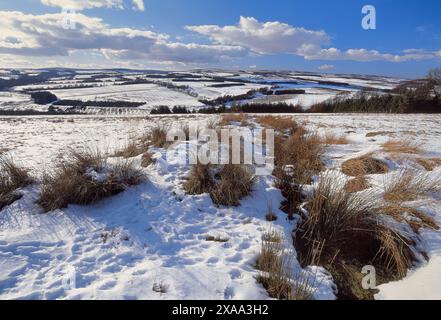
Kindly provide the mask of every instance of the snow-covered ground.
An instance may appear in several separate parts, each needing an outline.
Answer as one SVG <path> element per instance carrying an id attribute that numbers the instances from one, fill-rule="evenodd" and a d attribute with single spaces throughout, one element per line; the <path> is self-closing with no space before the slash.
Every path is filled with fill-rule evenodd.
<path id="1" fill-rule="evenodd" d="M 64 89 L 51 90 L 59 99 L 68 99 L 86 101 L 122 101 L 145 102 L 145 107 L 150 107 L 163 105 L 172 106 L 180 105 L 181 106 L 195 107 L 204 106 L 197 99 L 189 95 L 162 87 L 154 84 L 135 84 L 131 85 L 121 85 L 103 86 L 90 88 L 70 89 L 62 90 Z"/>
<path id="2" fill-rule="evenodd" d="M 37 186 L 26 187 L 24 197 L 0 212 L 0 299 L 268 299 L 267 292 L 254 280 L 257 273 L 253 266 L 261 245 L 262 234 L 272 227 L 284 233 L 287 247 L 292 248 L 290 237 L 293 225 L 277 207 L 283 199 L 279 189 L 274 188 L 272 176 L 258 177 L 252 195 L 242 200 L 240 208 L 216 208 L 208 195 L 188 196 L 181 186 L 191 167 L 179 165 L 175 159 L 167 158 L 164 150 L 153 149 L 156 163 L 143 170 L 148 179 L 145 183 L 127 190 L 123 193 L 90 206 L 73 206 L 45 214 L 35 202 L 38 196 Z M 218 116 L 191 115 L 175 117 L 168 116 L 134 117 L 59 116 L 43 117 L 0 117 L 0 152 L 7 150 L 20 163 L 31 169 L 31 173 L 36 176 L 69 147 L 97 146 L 111 153 L 129 140 L 161 122 L 178 126 L 188 121 L 196 121 L 200 126 Z M 327 133 L 345 134 L 351 144 L 329 147 L 325 155 L 328 168 L 338 168 L 344 160 L 370 152 L 376 152 L 379 157 L 390 160 L 389 155 L 381 151 L 380 145 L 392 138 L 410 140 L 424 148 L 426 157 L 441 157 L 441 115 L 419 115 L 301 114 L 293 117 L 323 135 Z M 426 298 L 441 298 L 441 287 L 438 279 L 441 272 L 441 232 L 424 229 L 421 233 L 421 245 L 431 259 L 428 263 L 416 266 L 403 281 L 381 285 L 377 299 Z M 319 268 L 315 299 L 334 299 L 332 280 Z M 441 203 L 434 201 L 425 208 L 441 226 Z M 271 224 L 264 219 L 269 201 L 279 219 Z M 219 236 L 229 240 L 223 243 L 206 241 L 207 236 Z M 394 159 L 394 165 L 397 170 L 409 162 Z M 371 182 L 380 185 L 384 178 L 374 175 Z M 366 137 L 367 133 L 384 132 L 376 137 Z M 165 293 L 156 292 L 158 287 L 166 288 Z M 440 174 L 441 170 L 437 169 L 432 174 Z"/>
<path id="3" fill-rule="evenodd" d="M 11 86 L 5 85 L 0 91 L 0 109 L 10 109 L 14 110 L 25 109 L 47 110 L 49 105 L 39 106 L 32 103 L 28 90 L 49 91 L 53 93 L 60 99 L 103 102 L 104 101 L 127 101 L 145 103 L 139 109 L 143 112 L 159 106 L 186 106 L 193 110 L 205 106 L 200 100 L 210 100 L 226 96 L 236 96 L 245 94 L 252 90 L 258 90 L 264 88 L 271 88 L 277 90 L 296 89 L 305 90 L 305 94 L 289 94 L 274 96 L 264 96 L 260 94 L 244 102 L 273 103 L 284 102 L 295 105 L 301 105 L 306 109 L 313 105 L 333 98 L 340 94 L 357 92 L 363 88 L 378 91 L 395 88 L 403 80 L 391 78 L 349 75 L 334 75 L 293 72 L 267 72 L 263 71 L 247 72 L 243 71 L 237 72 L 206 70 L 197 70 L 190 72 L 132 71 L 90 70 L 51 70 L 0 70 L 0 74 L 4 75 L 4 80 L 11 80 Z M 116 114 L 121 110 L 100 107 L 100 110 L 82 109 L 76 111 L 85 113 Z M 141 80 L 157 81 L 158 84 L 147 83 L 127 84 L 131 80 Z M 166 82 L 177 86 L 189 86 L 184 90 L 163 87 Z M 25 76 L 39 75 L 44 79 L 36 79 L 34 83 Z M 127 113 L 137 113 L 137 110 L 127 110 Z M 19 82 L 24 78 L 23 84 Z M 230 84 L 234 86 L 224 86 Z"/>

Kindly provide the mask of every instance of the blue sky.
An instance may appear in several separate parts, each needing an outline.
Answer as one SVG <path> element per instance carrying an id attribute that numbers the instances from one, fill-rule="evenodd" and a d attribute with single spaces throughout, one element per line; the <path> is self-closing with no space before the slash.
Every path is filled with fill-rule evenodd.
<path id="1" fill-rule="evenodd" d="M 0 2 L 0 66 L 5 67 L 65 66 L 78 67 L 119 67 L 173 69 L 211 68 L 248 69 L 281 69 L 330 72 L 336 73 L 379 74 L 412 78 L 422 76 L 432 67 L 441 66 L 441 2 L 436 0 L 372 0 L 368 1 L 348 0 L 323 1 L 268 0 L 109 0 L 18 0 Z M 376 30 L 364 30 L 361 25 L 363 5 L 374 5 L 376 12 Z M 61 13 L 63 9 L 72 6 L 77 9 L 75 30 L 60 28 L 66 16 Z"/>

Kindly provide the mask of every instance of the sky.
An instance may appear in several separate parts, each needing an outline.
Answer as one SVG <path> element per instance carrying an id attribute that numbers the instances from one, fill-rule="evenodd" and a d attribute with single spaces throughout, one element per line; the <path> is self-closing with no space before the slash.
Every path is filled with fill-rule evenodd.
<path id="1" fill-rule="evenodd" d="M 336 73 L 371 74 L 413 78 L 424 76 L 430 68 L 441 67 L 441 0 L 333 0 L 310 0 L 306 1 L 288 0 L 100 0 L 0 0 L 0 68 L 33 68 L 56 67 L 91 68 L 118 68 L 184 70 L 200 68 L 208 68 L 252 70 L 291 70 Z M 369 11 L 361 12 L 367 4 Z"/>

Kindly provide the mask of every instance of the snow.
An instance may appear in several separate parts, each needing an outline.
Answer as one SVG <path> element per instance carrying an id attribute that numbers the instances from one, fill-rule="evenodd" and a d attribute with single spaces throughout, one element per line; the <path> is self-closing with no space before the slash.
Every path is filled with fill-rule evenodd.
<path id="1" fill-rule="evenodd" d="M 0 299 L 269 299 L 267 292 L 256 282 L 254 264 L 261 245 L 262 234 L 272 228 L 285 234 L 284 246 L 297 256 L 290 240 L 295 221 L 290 221 L 278 208 L 283 198 L 280 191 L 274 187 L 274 176 L 257 176 L 252 194 L 241 201 L 241 206 L 232 208 L 214 206 L 209 195 L 190 196 L 183 191 L 183 184 L 191 166 L 180 164 L 177 157 L 169 157 L 165 150 L 152 148 L 154 164 L 142 169 L 147 178 L 145 182 L 118 195 L 89 206 L 71 205 L 67 208 L 44 214 L 36 202 L 38 198 L 38 185 L 32 185 L 21 191 L 25 196 L 0 212 Z M 71 148 L 97 147 L 111 155 L 135 136 L 139 136 L 160 123 L 178 127 L 190 120 L 203 126 L 219 116 L 195 115 L 172 116 L 96 115 L 0 117 L 0 152 L 7 151 L 34 176 L 39 177 L 45 168 L 51 168 L 54 161 Z M 329 133 L 348 136 L 350 144 L 328 147 L 324 156 L 328 169 L 337 172 L 345 160 L 373 152 L 397 171 L 407 166 L 419 167 L 410 158 L 394 159 L 381 149 L 381 144 L 393 138 L 409 140 L 424 148 L 426 157 L 441 157 L 441 115 L 341 114 L 299 114 L 290 116 L 322 135 Z M 441 231 L 422 229 L 418 245 L 431 259 L 427 262 L 416 263 L 403 280 L 380 285 L 376 299 L 441 299 Z M 60 98 L 88 100 L 98 99 L 144 101 L 148 107 L 158 104 L 199 106 L 197 98 L 152 84 L 142 84 L 54 91 Z M 314 298 L 319 299 L 335 299 L 335 287 L 331 276 L 322 268 L 312 266 L 303 270 L 294 258 L 293 274 L 300 271 L 316 277 Z M 332 90 L 309 88 L 307 94 L 281 98 L 307 105 L 335 94 Z M 194 90 L 214 97 L 238 90 L 248 90 L 253 84 L 241 87 L 208 88 L 209 82 L 188 82 Z M 441 226 L 441 202 L 439 198 L 422 200 L 424 210 Z M 2 106 L 30 104 L 25 95 L 15 92 L 1 92 L 0 99 Z M 390 175 L 372 175 L 368 177 L 378 193 Z M 265 220 L 268 203 L 279 218 L 271 224 Z M 88 174 L 97 182 L 106 179 L 106 173 L 89 170 Z M 229 240 L 223 243 L 206 241 L 207 236 L 219 236 Z M 176 146 L 176 153 L 186 147 L 186 142 Z M 366 137 L 366 133 L 385 132 L 374 137 Z M 133 159 L 135 166 L 140 167 L 140 156 Z M 439 168 L 430 173 L 434 177 L 441 173 Z M 166 288 L 165 293 L 157 292 L 158 287 Z"/>
<path id="2" fill-rule="evenodd" d="M 186 94 L 168 89 L 154 84 L 135 84 L 131 85 L 122 85 L 104 86 L 89 88 L 72 89 L 62 90 L 64 89 L 51 90 L 59 99 L 69 99 L 85 101 L 94 100 L 122 101 L 145 102 L 145 107 L 152 107 L 161 105 L 174 106 L 178 105 L 180 106 L 199 107 L 204 105 L 197 100 L 197 99 Z"/>
<path id="3" fill-rule="evenodd" d="M 167 158 L 165 150 L 152 149 L 156 163 L 143 170 L 148 178 L 146 182 L 123 193 L 90 206 L 72 206 L 44 215 L 36 203 L 38 192 L 36 185 L 24 189 L 24 197 L 2 211 L 0 217 L 0 299 L 268 299 L 267 293 L 255 280 L 256 272 L 253 265 L 260 248 L 262 234 L 270 228 L 275 228 L 285 234 L 286 247 L 294 250 L 289 239 L 294 226 L 277 207 L 282 200 L 281 192 L 273 186 L 273 176 L 258 177 L 252 195 L 243 200 L 238 208 L 215 207 L 208 195 L 187 196 L 181 187 L 190 167 L 179 165 L 178 159 Z M 17 160 L 32 169 L 35 176 L 69 146 L 83 147 L 94 142 L 103 148 L 122 146 L 129 137 L 143 132 L 160 122 L 178 126 L 189 119 L 202 124 L 210 121 L 214 116 L 193 116 L 118 117 L 75 116 L 0 118 L 0 145 L 8 148 Z M 411 138 L 422 144 L 430 156 L 440 156 L 440 133 L 433 124 L 441 120 L 439 115 L 300 115 L 293 116 L 300 122 L 305 121 L 309 127 L 318 130 L 320 134 L 349 132 L 350 145 L 330 147 L 326 153 L 328 168 L 337 168 L 344 160 L 373 151 L 386 158 L 379 146 L 390 136 L 377 136 L 374 141 L 365 134 L 374 131 L 392 131 L 395 136 Z M 439 231 L 424 230 L 421 234 L 421 244 L 432 259 L 426 265 L 416 265 L 405 279 L 381 286 L 377 299 L 439 298 L 441 293 L 438 276 L 441 271 L 441 235 Z M 317 276 L 316 299 L 334 299 L 332 278 L 321 268 L 312 267 L 308 272 Z M 264 219 L 268 202 L 273 202 L 273 208 L 279 219 L 271 225 Z M 432 205 L 426 208 L 441 225 L 440 208 Z M 220 236 L 229 240 L 224 243 L 204 241 L 207 236 Z M 168 288 L 166 293 L 155 292 L 152 288 L 160 284 Z M 372 182 L 381 185 L 383 176 L 370 176 Z M 98 180 L 102 175 L 91 172 Z M 138 156 L 134 164 L 141 162 Z"/>
<path id="4" fill-rule="evenodd" d="M 376 299 L 410 300 L 441 300 L 441 278 L 439 275 L 441 268 L 441 256 L 435 256 L 426 265 L 416 270 L 403 280 L 379 286 L 380 292 L 376 297 Z"/>

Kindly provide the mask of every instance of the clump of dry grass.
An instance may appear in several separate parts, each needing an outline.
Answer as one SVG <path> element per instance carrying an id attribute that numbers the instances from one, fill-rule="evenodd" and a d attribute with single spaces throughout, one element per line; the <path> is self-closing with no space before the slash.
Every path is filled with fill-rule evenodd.
<path id="1" fill-rule="evenodd" d="M 268 207 L 267 212 L 265 216 L 265 217 L 267 221 L 272 222 L 277 220 L 277 216 L 273 211 L 272 207 L 272 203 L 270 200 L 268 203 Z"/>
<path id="2" fill-rule="evenodd" d="M 263 127 L 270 128 L 284 132 L 288 131 L 291 134 L 298 130 L 304 130 L 304 128 L 300 125 L 291 117 L 283 117 L 277 116 L 279 117 L 269 116 L 261 116 L 257 118 L 256 117 L 256 121 L 262 125 Z"/>
<path id="3" fill-rule="evenodd" d="M 373 157 L 372 154 L 368 154 L 361 157 L 350 159 L 344 162 L 341 167 L 344 174 L 355 177 L 373 174 L 383 174 L 389 171 L 388 165 L 384 162 L 380 160 Z"/>
<path id="4" fill-rule="evenodd" d="M 373 132 L 370 132 L 366 134 L 366 137 L 374 137 L 382 135 L 388 135 L 393 134 L 393 132 L 387 131 L 377 131 Z"/>
<path id="5" fill-rule="evenodd" d="M 294 300 L 310 300 L 313 298 L 314 290 L 312 287 L 311 277 L 305 277 L 303 273 L 299 273 L 293 277 L 292 271 L 294 258 L 291 251 L 284 249 L 282 242 L 283 235 L 275 231 L 270 231 L 261 238 L 263 239 L 261 249 L 256 261 L 255 268 L 261 272 L 256 278 L 257 282 L 263 285 L 270 297 L 277 299 Z"/>
<path id="6" fill-rule="evenodd" d="M 249 115 L 242 113 L 235 114 L 231 113 L 232 114 L 224 114 L 222 117 L 221 121 L 219 122 L 219 126 L 221 126 L 221 127 L 230 125 L 233 123 L 240 123 L 241 126 L 248 126 L 249 124 Z"/>
<path id="7" fill-rule="evenodd" d="M 247 196 L 252 192 L 252 188 L 254 181 L 254 177 L 246 166 L 242 165 L 227 164 L 223 166 L 217 176 L 218 178 L 214 186 L 210 191 L 211 198 L 216 205 L 233 206 L 238 206 L 241 199 Z"/>
<path id="8" fill-rule="evenodd" d="M 117 151 L 114 156 L 117 157 L 122 157 L 126 159 L 136 157 L 140 155 L 147 150 L 143 147 L 139 145 L 136 141 L 132 140 L 131 140 L 122 149 Z"/>
<path id="9" fill-rule="evenodd" d="M 193 195 L 197 195 L 210 192 L 210 191 L 214 185 L 214 180 L 212 176 L 212 170 L 210 165 L 204 165 L 199 163 L 194 165 L 193 165 L 189 175 L 188 180 L 184 184 L 184 190 L 189 194 Z"/>
<path id="10" fill-rule="evenodd" d="M 329 145 L 344 145 L 349 144 L 349 141 L 347 137 L 343 135 L 341 135 L 339 136 L 333 133 L 327 133 L 323 139 L 324 144 Z"/>
<path id="11" fill-rule="evenodd" d="M 390 140 L 383 144 L 382 145 L 383 150 L 392 154 L 418 154 L 422 151 L 421 150 L 416 144 L 408 141 L 394 140 Z"/>
<path id="12" fill-rule="evenodd" d="M 425 168 L 425 170 L 430 171 L 432 171 L 437 167 L 441 166 L 441 158 L 432 158 L 428 159 L 422 158 L 418 158 L 416 161 L 418 164 Z"/>
<path id="13" fill-rule="evenodd" d="M 357 176 L 357 177 L 350 179 L 345 185 L 345 191 L 349 193 L 354 193 L 362 191 L 367 189 L 371 187 L 366 177 L 364 176 Z"/>
<path id="14" fill-rule="evenodd" d="M 45 172 L 42 178 L 39 203 L 46 212 L 67 207 L 70 204 L 75 204 L 84 205 L 93 203 L 110 196 L 123 192 L 126 186 L 136 185 L 142 181 L 143 177 L 142 173 L 134 168 L 130 161 L 123 161 L 113 165 L 108 164 L 105 157 L 99 151 L 85 151 L 79 152 L 71 150 L 65 159 L 61 160 L 54 170 Z"/>
<path id="15" fill-rule="evenodd" d="M 311 262 L 309 257 L 314 256 L 316 261 L 327 268 L 333 275 L 340 289 L 340 297 L 352 299 L 366 298 L 366 294 L 372 297 L 372 293 L 361 289 L 361 282 L 357 282 L 363 265 L 374 265 L 380 275 L 389 278 L 404 277 L 411 266 L 415 257 L 411 246 L 413 242 L 408 236 L 397 231 L 380 220 L 377 206 L 369 195 L 359 193 L 353 194 L 347 193 L 336 178 L 329 175 L 324 175 L 313 193 L 307 205 L 309 215 L 301 224 L 295 237 L 296 247 L 299 253 L 301 262 L 306 265 Z M 320 244 L 320 254 L 311 254 L 311 250 L 317 249 L 317 244 Z M 354 280 L 350 287 L 346 284 L 352 276 Z M 352 270 L 358 270 L 357 275 L 349 273 Z"/>
<path id="16" fill-rule="evenodd" d="M 275 151 L 274 149 L 276 168 L 276 177 L 286 181 L 287 177 L 282 175 L 289 174 L 291 181 L 297 184 L 307 184 L 311 182 L 312 177 L 321 171 L 324 167 L 322 157 L 324 150 L 322 142 L 319 136 L 314 133 L 306 133 L 302 130 L 298 130 L 286 140 L 280 139 L 275 139 Z"/>
<path id="17" fill-rule="evenodd" d="M 441 192 L 441 176 L 431 178 L 427 173 L 411 169 L 404 169 L 384 183 L 385 185 L 384 199 L 388 201 L 399 203 L 409 201 L 417 200 L 417 199 L 430 193 Z"/>
<path id="18" fill-rule="evenodd" d="M 27 170 L 23 169 L 15 163 L 12 158 L 4 156 L 0 156 L 0 211 L 6 206 L 11 204 L 23 196 L 19 193 L 17 193 L 17 189 L 22 188 L 32 183 L 32 180 L 28 174 Z"/>
<path id="19" fill-rule="evenodd" d="M 167 139 L 167 134 L 170 128 L 166 126 L 155 126 L 147 135 L 143 140 L 148 140 L 154 147 L 161 148 L 165 148 L 171 144 Z"/>

